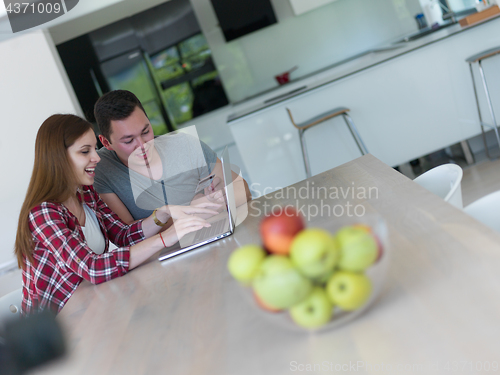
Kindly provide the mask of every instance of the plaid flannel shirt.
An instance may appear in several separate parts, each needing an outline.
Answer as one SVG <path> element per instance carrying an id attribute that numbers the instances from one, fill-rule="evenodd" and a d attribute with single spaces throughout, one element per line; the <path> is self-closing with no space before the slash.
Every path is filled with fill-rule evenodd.
<path id="1" fill-rule="evenodd" d="M 56 313 L 60 311 L 80 283 L 84 279 L 94 284 L 98 284 L 123 275 L 129 270 L 129 247 L 143 240 L 142 221 L 129 225 L 124 224 L 115 213 L 111 211 L 101 199 L 92 186 L 83 186 L 83 201 L 95 212 L 107 245 L 103 254 L 96 254 L 89 248 L 77 219 L 63 204 L 51 202 L 44 202 L 33 208 L 30 212 L 28 220 L 33 237 L 34 249 L 33 254 L 34 260 L 33 264 L 25 257 L 25 269 L 23 269 L 23 291 L 22 314 L 25 315 L 49 308 Z M 109 245 L 109 239 L 119 247 L 112 251 L 108 251 Z"/>

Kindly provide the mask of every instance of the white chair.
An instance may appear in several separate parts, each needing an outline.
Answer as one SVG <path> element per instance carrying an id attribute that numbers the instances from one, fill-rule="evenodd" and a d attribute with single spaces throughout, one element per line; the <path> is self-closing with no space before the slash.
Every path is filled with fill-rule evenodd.
<path id="1" fill-rule="evenodd" d="M 500 191 L 496 191 L 481 198 L 475 201 L 464 208 L 465 213 L 466 213 L 482 223 L 500 233 Z"/>
<path id="2" fill-rule="evenodd" d="M 0 324 L 5 320 L 20 315 L 22 298 L 22 288 L 18 289 L 5 295 L 0 298 Z"/>
<path id="3" fill-rule="evenodd" d="M 436 167 L 424 173 L 413 180 L 416 183 L 442 198 L 449 203 L 458 208 L 462 209 L 463 205 L 461 187 L 461 181 L 463 176 L 463 172 L 461 167 L 455 164 L 444 164 Z"/>

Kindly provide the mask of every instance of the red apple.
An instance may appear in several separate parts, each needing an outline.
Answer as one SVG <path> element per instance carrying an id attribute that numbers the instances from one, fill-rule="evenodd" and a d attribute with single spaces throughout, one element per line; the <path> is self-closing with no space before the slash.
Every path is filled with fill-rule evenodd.
<path id="1" fill-rule="evenodd" d="M 271 215 L 265 217 L 260 224 L 260 230 L 261 236 L 264 246 L 270 253 L 282 255 L 287 255 L 290 251 L 290 246 L 296 234 L 305 228 L 304 220 L 300 214 L 294 209 L 290 207 L 286 207 L 281 210 L 274 211 Z"/>

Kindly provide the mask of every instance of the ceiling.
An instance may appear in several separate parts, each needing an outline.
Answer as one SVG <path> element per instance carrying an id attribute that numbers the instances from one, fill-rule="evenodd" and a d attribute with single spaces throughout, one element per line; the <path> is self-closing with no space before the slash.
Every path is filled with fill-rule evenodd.
<path id="1" fill-rule="evenodd" d="M 64 16 L 55 19 L 40 26 L 28 30 L 23 32 L 28 32 L 37 29 L 48 29 L 56 45 L 84 34 L 108 24 L 166 2 L 170 0 L 80 0 L 76 6 Z M 11 38 L 18 34 L 13 34 L 5 12 L 5 8 L 2 1 L 0 1 L 0 41 Z"/>
<path id="2" fill-rule="evenodd" d="M 82 0 L 75 9 L 76 10 L 83 1 L 85 5 L 79 14 L 72 15 L 68 12 L 68 18 L 63 22 L 48 28 L 56 45 L 74 38 L 129 16 L 166 2 L 170 0 Z"/>

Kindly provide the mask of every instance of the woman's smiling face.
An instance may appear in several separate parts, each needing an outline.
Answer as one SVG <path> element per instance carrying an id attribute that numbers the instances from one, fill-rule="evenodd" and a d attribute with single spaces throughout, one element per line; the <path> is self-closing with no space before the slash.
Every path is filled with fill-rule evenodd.
<path id="1" fill-rule="evenodd" d="M 72 163 L 77 180 L 79 185 L 91 185 L 94 183 L 95 173 L 95 168 L 100 159 L 96 149 L 96 138 L 93 130 L 89 130 L 74 142 L 67 150 L 69 158 Z"/>

